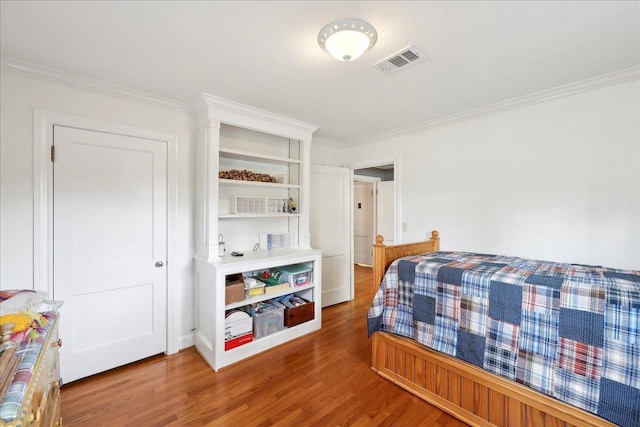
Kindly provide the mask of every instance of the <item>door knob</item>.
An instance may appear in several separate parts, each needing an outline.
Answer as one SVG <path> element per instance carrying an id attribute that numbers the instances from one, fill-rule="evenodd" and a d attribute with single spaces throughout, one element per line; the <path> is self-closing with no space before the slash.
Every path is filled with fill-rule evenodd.
<path id="1" fill-rule="evenodd" d="M 155 264 L 156 267 L 162 267 L 164 265 L 162 261 L 157 261 Z"/>

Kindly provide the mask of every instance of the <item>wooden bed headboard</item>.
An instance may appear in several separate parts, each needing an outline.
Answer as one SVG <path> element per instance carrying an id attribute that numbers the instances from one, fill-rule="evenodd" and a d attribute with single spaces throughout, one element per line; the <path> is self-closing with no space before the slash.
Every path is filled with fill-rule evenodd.
<path id="1" fill-rule="evenodd" d="M 373 292 L 376 292 L 385 273 L 390 264 L 396 259 L 402 257 L 428 252 L 439 251 L 439 232 L 434 230 L 431 234 L 430 240 L 411 243 L 387 246 L 383 244 L 384 238 L 380 235 L 376 235 L 376 242 L 373 246 Z"/>

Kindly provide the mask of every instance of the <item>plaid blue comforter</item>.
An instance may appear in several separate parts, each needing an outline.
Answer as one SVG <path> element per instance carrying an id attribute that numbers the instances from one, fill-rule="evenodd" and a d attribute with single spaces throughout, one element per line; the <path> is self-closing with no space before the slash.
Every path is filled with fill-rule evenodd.
<path id="1" fill-rule="evenodd" d="M 369 334 L 381 330 L 415 339 L 423 345 L 458 358 L 598 415 L 621 426 L 640 427 L 640 272 L 590 266 L 537 261 L 512 257 L 456 252 L 434 252 L 395 260 L 385 275 L 368 313 Z"/>

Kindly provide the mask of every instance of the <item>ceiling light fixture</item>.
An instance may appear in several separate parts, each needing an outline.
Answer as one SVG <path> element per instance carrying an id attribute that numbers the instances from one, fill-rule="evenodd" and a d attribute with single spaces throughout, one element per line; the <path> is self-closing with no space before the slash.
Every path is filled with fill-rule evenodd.
<path id="1" fill-rule="evenodd" d="M 351 61 L 356 59 L 374 46 L 377 40 L 377 33 L 374 27 L 370 24 L 364 21 L 356 19 L 344 19 L 325 25 L 318 35 L 318 42 L 321 48 L 340 61 Z"/>

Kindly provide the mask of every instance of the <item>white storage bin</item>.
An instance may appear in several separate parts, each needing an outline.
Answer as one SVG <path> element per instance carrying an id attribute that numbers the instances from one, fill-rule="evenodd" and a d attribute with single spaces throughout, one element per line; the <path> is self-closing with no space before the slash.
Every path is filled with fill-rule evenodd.
<path id="1" fill-rule="evenodd" d="M 285 306 L 282 304 L 272 300 L 267 300 L 256 305 L 253 315 L 253 329 L 254 337 L 258 339 L 283 330 L 284 328 L 284 312 Z"/>
<path id="2" fill-rule="evenodd" d="M 312 277 L 312 268 L 306 265 L 302 264 L 293 265 L 280 267 L 277 270 L 281 272 L 282 276 L 282 279 L 286 279 L 289 283 L 291 287 L 302 286 L 306 285 L 311 283 Z"/>

